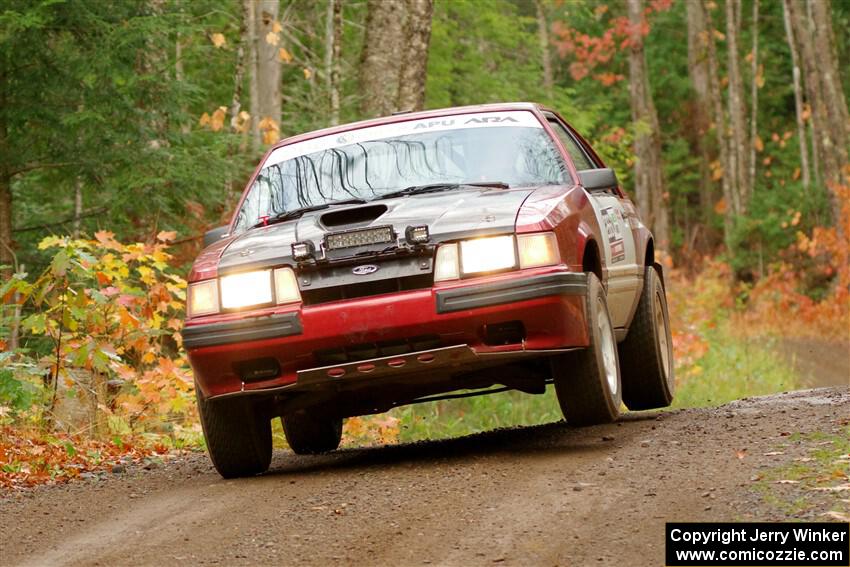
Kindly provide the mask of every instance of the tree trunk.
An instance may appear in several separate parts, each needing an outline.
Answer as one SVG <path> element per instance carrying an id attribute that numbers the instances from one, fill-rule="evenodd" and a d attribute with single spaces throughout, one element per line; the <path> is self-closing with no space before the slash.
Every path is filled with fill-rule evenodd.
<path id="1" fill-rule="evenodd" d="M 266 144 L 276 142 L 279 137 L 281 118 L 281 64 L 278 45 L 280 36 L 279 8 L 280 4 L 279 0 L 255 0 L 255 15 L 257 55 L 257 64 L 258 110 L 260 123 L 264 125 L 262 132 L 262 141 Z"/>
<path id="2" fill-rule="evenodd" d="M 712 124 L 712 111 L 711 82 L 709 61 L 708 44 L 710 37 L 706 24 L 702 5 L 698 2 L 687 2 L 688 40 L 688 68 L 695 95 L 691 112 L 692 128 L 689 128 L 693 150 L 700 156 L 700 181 L 699 192 L 701 216 L 704 225 L 709 226 L 715 201 L 710 165 L 713 160 L 708 138 L 708 134 Z"/>
<path id="3" fill-rule="evenodd" d="M 428 55 L 431 31 L 431 23 L 433 11 L 433 0 L 406 0 L 407 18 L 405 36 L 407 40 L 399 76 L 398 99 L 397 108 L 401 110 L 423 110 L 425 103 L 425 95 Z"/>
<path id="4" fill-rule="evenodd" d="M 255 0 L 243 0 L 243 8 L 247 28 L 249 72 L 249 89 L 251 124 L 251 146 L 254 153 L 258 151 L 261 145 L 261 137 L 259 128 L 260 116 L 259 108 L 258 57 L 257 17 Z"/>
<path id="5" fill-rule="evenodd" d="M 7 161 L 11 158 L 8 142 L 8 129 L 5 119 L 5 112 L 0 112 L 0 266 L 13 266 L 15 259 L 13 235 L 12 231 L 13 205 L 13 198 L 11 190 L 11 182 L 10 165 Z M 0 108 L 7 109 L 6 57 L 4 53 L 0 57 Z M 0 269 L 0 275 L 4 279 L 11 274 L 11 268 Z"/>
<path id="6" fill-rule="evenodd" d="M 553 96 L 553 87 L 554 83 L 552 66 L 551 49 L 549 34 L 549 26 L 544 4 L 544 0 L 535 0 L 537 20 L 538 36 L 540 46 L 543 75 L 543 84 L 546 96 L 551 100 Z"/>
<path id="7" fill-rule="evenodd" d="M 752 42 L 751 85 L 750 137 L 749 135 L 750 147 L 748 181 L 747 186 L 752 194 L 755 186 L 756 166 L 756 143 L 758 134 L 757 125 L 758 104 L 759 54 L 759 0 L 753 0 L 753 6 L 752 29 Z"/>
<path id="8" fill-rule="evenodd" d="M 804 117 L 804 110 L 800 71 L 799 57 L 789 12 L 789 0 L 783 0 L 783 9 L 785 30 L 792 60 L 792 74 L 795 103 L 797 130 L 798 141 L 800 153 L 800 163 L 803 187 L 808 190 L 811 182 L 808 149 L 808 142 Z"/>
<path id="9" fill-rule="evenodd" d="M 397 110 L 402 57 L 405 53 L 408 40 L 405 36 L 406 10 L 405 0 L 367 0 L 366 36 L 363 49 L 360 73 L 361 95 L 361 111 L 366 118 L 387 115 Z"/>
<path id="10" fill-rule="evenodd" d="M 656 248 L 661 251 L 669 252 L 670 242 L 668 215 L 662 166 L 659 123 L 651 92 L 641 30 L 643 21 L 643 0 L 627 0 L 630 25 L 629 73 L 630 77 L 630 96 L 632 120 L 637 125 L 634 144 L 636 160 L 635 167 L 635 188 L 639 207 L 647 218 L 655 236 Z"/>
<path id="11" fill-rule="evenodd" d="M 808 0 L 812 18 L 815 51 L 818 55 L 818 64 L 817 71 L 820 76 L 828 120 L 837 161 L 839 166 L 844 166 L 848 164 L 848 142 L 850 142 L 850 118 L 846 100 L 841 81 L 835 41 L 831 19 L 832 10 L 830 0 Z M 834 183 L 842 182 L 840 174 L 837 178 L 828 179 Z"/>
<path id="12" fill-rule="evenodd" d="M 728 106 L 731 128 L 730 166 L 732 170 L 732 210 L 735 215 L 740 215 L 744 213 L 749 194 L 748 181 L 749 168 L 747 163 L 749 154 L 746 130 L 746 121 L 742 79 L 740 70 L 739 59 L 738 40 L 740 27 L 737 17 L 740 11 L 740 0 L 727 0 L 726 7 L 727 70 L 729 79 L 728 96 Z"/>
<path id="13" fill-rule="evenodd" d="M 786 5 L 788 7 L 794 38 L 801 55 L 802 70 L 804 79 L 806 96 L 811 110 L 811 121 L 813 142 L 813 160 L 823 181 L 828 184 L 840 182 L 842 178 L 841 166 L 846 162 L 846 144 L 842 149 L 833 135 L 840 130 L 830 123 L 830 116 L 840 115 L 840 109 L 829 109 L 830 103 L 824 90 L 822 67 L 828 67 L 827 55 L 819 51 L 815 44 L 817 32 L 813 21 L 807 12 L 808 6 L 801 0 L 789 0 Z"/>
<path id="14" fill-rule="evenodd" d="M 75 180 L 74 189 L 74 206 L 73 229 L 72 234 L 74 238 L 79 238 L 81 233 L 81 223 L 83 211 L 83 182 L 81 177 L 77 176 Z"/>
<path id="15" fill-rule="evenodd" d="M 721 173 L 721 183 L 724 206 L 724 239 L 727 249 L 731 249 L 731 240 L 734 214 L 732 210 L 732 204 L 733 172 L 730 161 L 730 146 L 728 134 L 727 118 L 724 109 L 718 68 L 719 66 L 715 41 L 715 29 L 710 12 L 704 0 L 698 3 L 704 17 L 706 26 L 707 47 L 711 104 L 714 112 L 715 134 L 718 148 Z"/>
<path id="16" fill-rule="evenodd" d="M 343 22 L 342 15 L 342 0 L 328 0 L 326 23 L 325 70 L 328 95 L 330 125 L 338 125 L 340 121 L 340 82 L 341 70 L 340 66 Z"/>

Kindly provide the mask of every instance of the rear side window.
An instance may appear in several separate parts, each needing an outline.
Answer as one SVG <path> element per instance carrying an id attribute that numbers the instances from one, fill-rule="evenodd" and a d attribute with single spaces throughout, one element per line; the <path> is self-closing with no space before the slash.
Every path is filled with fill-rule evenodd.
<path id="1" fill-rule="evenodd" d="M 572 159 L 577 170 L 586 170 L 595 168 L 591 161 L 575 140 L 561 123 L 557 119 L 551 118 L 547 118 L 548 122 L 562 143 Z"/>

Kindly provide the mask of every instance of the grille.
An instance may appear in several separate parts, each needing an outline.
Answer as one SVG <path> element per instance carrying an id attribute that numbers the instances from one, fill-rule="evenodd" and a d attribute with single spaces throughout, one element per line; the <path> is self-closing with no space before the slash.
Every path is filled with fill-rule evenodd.
<path id="1" fill-rule="evenodd" d="M 424 335 L 399 340 L 370 343 L 364 343 L 341 348 L 321 350 L 313 353 L 318 364 L 325 366 L 359 361 L 388 356 L 395 356 L 408 353 L 437 348 L 443 346 L 438 335 Z"/>
<path id="2" fill-rule="evenodd" d="M 402 277 L 354 284 L 316 289 L 301 289 L 302 300 L 305 305 L 314 305 L 336 301 L 407 291 L 428 288 L 433 284 L 433 277 L 431 273 Z"/>

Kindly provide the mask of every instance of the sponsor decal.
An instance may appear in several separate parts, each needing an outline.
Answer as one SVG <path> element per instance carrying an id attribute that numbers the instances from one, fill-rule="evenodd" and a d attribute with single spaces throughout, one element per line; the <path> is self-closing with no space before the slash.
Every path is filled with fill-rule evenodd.
<path id="1" fill-rule="evenodd" d="M 601 215 L 603 222 L 603 228 L 606 232 L 611 254 L 611 264 L 625 261 L 625 244 L 623 238 L 621 226 L 622 228 L 624 221 L 621 211 L 614 207 L 609 207 L 601 210 Z"/>
<path id="2" fill-rule="evenodd" d="M 362 128 L 349 131 L 342 134 L 328 135 L 292 144 L 275 149 L 263 165 L 264 168 L 311 153 L 332 149 L 351 144 L 366 143 L 418 133 L 488 127 L 502 127 L 509 126 L 535 128 L 543 127 L 532 111 L 518 110 L 515 111 L 471 113 L 434 118 L 411 120 Z"/>

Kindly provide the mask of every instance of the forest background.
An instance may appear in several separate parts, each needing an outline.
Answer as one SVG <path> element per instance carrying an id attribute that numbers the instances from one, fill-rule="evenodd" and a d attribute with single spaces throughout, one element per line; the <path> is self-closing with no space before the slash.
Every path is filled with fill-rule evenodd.
<path id="1" fill-rule="evenodd" d="M 585 0 L 6 0 L 0 10 L 0 381 L 0 485 L 18 486 L 67 480 L 124 459 L 155 459 L 202 444 L 193 401 L 192 376 L 180 340 L 186 274 L 206 230 L 227 222 L 251 172 L 269 145 L 288 135 L 392 112 L 524 99 L 554 107 L 592 142 L 650 222 L 669 269 L 680 405 L 702 405 L 802 386 L 792 360 L 775 354 L 791 341 L 812 340 L 841 356 L 850 341 L 850 121 L 846 99 L 850 84 L 850 3 L 825 0 Z M 503 395 L 405 408 L 377 417 L 348 420 L 347 443 L 393 442 L 559 419 L 553 396 Z"/>

